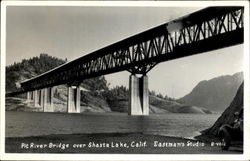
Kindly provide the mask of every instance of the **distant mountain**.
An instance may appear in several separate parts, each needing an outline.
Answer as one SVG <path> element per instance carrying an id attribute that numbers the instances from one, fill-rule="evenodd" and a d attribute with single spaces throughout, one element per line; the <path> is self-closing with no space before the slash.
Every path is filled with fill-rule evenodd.
<path id="1" fill-rule="evenodd" d="M 182 98 L 178 99 L 178 103 L 179 102 L 193 106 L 205 107 L 207 109 L 212 111 L 221 112 L 225 110 L 229 105 L 233 99 L 240 85 L 243 81 L 243 74 L 244 73 L 240 72 L 233 75 L 229 75 L 217 77 L 209 80 L 202 81 L 188 94 Z"/>

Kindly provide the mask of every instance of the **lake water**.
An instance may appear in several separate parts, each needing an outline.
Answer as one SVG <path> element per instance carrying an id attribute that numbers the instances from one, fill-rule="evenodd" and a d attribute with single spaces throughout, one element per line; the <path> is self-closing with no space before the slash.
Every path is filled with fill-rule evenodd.
<path id="1" fill-rule="evenodd" d="M 125 132 L 142 132 L 148 134 L 156 134 L 160 135 L 182 137 L 191 138 L 197 135 L 199 135 L 199 131 L 203 130 L 212 126 L 217 119 L 221 115 L 217 114 L 151 114 L 148 116 L 129 116 L 125 113 L 85 113 L 77 114 L 55 113 L 30 112 L 14 111 L 6 111 L 6 137 L 30 136 L 34 136 L 54 134 L 69 134 L 92 133 L 110 133 L 114 132 L 118 133 Z"/>

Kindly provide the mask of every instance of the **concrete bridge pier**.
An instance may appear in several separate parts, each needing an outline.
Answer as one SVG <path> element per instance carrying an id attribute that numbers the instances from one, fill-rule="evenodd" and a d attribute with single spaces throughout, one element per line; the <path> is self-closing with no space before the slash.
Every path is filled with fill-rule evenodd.
<path id="1" fill-rule="evenodd" d="M 32 93 L 33 92 L 29 91 L 27 93 L 27 99 L 28 101 L 32 100 Z"/>
<path id="2" fill-rule="evenodd" d="M 53 104 L 53 87 L 51 87 L 43 89 L 43 112 L 52 112 L 54 111 Z"/>
<path id="3" fill-rule="evenodd" d="M 68 95 L 67 110 L 68 113 L 80 113 L 80 87 L 78 86 L 68 86 Z"/>
<path id="4" fill-rule="evenodd" d="M 31 100 L 35 101 L 34 100 L 34 91 L 31 91 L 32 96 L 31 94 Z"/>
<path id="5" fill-rule="evenodd" d="M 34 101 L 34 105 L 35 107 L 39 107 L 39 99 L 38 90 L 34 90 L 33 93 Z"/>
<path id="6" fill-rule="evenodd" d="M 128 109 L 129 115 L 149 115 L 149 98 L 148 83 L 148 79 L 147 75 L 143 75 L 142 77 L 138 77 L 134 74 L 132 74 L 131 76 L 130 74 L 129 87 L 130 92 L 129 107 L 129 111 Z"/>
<path id="7" fill-rule="evenodd" d="M 39 99 L 38 104 L 39 102 L 39 107 L 43 107 L 44 105 L 44 91 L 45 90 L 41 89 L 38 91 Z"/>

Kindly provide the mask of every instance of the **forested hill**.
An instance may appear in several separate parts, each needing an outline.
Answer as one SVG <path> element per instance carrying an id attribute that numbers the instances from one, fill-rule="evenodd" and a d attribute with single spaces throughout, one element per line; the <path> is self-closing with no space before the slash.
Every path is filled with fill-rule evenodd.
<path id="1" fill-rule="evenodd" d="M 6 67 L 6 93 L 10 92 L 14 92 L 20 89 L 20 82 L 24 80 L 28 79 L 43 73 L 56 67 L 66 62 L 66 60 L 64 60 L 47 55 L 49 54 L 41 53 L 39 57 L 35 57 L 28 59 L 21 60 L 23 61 L 19 63 L 13 63 L 15 64 Z"/>

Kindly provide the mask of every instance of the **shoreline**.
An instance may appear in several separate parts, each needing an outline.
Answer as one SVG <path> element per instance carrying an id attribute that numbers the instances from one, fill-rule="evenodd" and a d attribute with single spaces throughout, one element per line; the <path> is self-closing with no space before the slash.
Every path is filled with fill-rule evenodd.
<path id="1" fill-rule="evenodd" d="M 217 145 L 211 146 L 211 144 L 200 140 L 194 140 L 177 137 L 166 136 L 145 134 L 136 132 L 137 133 L 104 133 L 82 134 L 56 134 L 39 136 L 23 137 L 5 137 L 6 145 L 5 147 L 6 153 L 82 153 L 89 154 L 87 153 L 110 154 L 242 154 L 243 152 L 241 149 L 232 147 L 229 151 L 225 151 L 221 150 L 219 144 Z"/>

